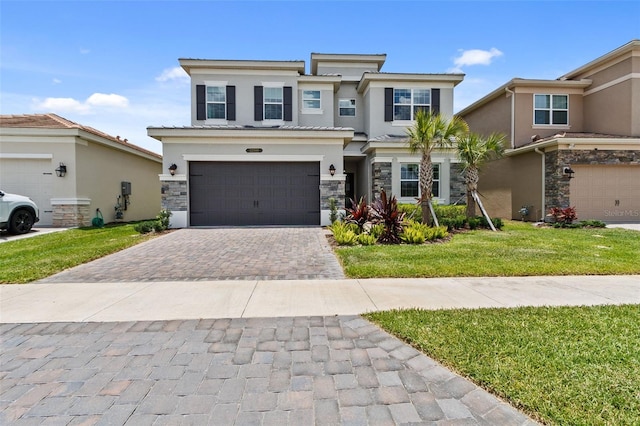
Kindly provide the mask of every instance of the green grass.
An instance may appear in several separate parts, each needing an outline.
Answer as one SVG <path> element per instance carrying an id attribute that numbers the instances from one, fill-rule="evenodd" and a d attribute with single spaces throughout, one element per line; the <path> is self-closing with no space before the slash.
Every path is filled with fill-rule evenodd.
<path id="1" fill-rule="evenodd" d="M 573 307 L 459 310 L 439 311 L 408 310 L 372 313 L 365 316 L 445 365 L 472 380 L 542 422 L 553 425 L 637 425 L 640 417 L 640 305 Z"/>
<path id="2" fill-rule="evenodd" d="M 133 224 L 107 226 L 103 228 L 82 228 L 63 231 L 7 242 L 0 244 L 0 283 L 26 283 L 46 277 L 66 269 L 107 255 L 147 240 L 152 237 L 148 235 L 141 235 L 133 229 Z"/>
<path id="3" fill-rule="evenodd" d="M 373 246 L 339 247 L 335 250 L 348 277 L 357 278 L 392 277 L 450 277 L 473 276 L 503 276 L 640 274 L 640 233 L 631 230 L 594 228 L 590 229 L 565 229 L 546 227 L 537 228 L 528 223 L 506 221 L 503 230 L 499 232 L 480 230 L 455 234 L 450 242 L 421 245 Z"/>

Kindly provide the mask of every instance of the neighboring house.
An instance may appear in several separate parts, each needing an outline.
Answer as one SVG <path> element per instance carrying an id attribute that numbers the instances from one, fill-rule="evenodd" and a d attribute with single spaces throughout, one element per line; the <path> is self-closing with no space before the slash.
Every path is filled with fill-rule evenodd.
<path id="1" fill-rule="evenodd" d="M 191 76 L 191 127 L 148 127 L 148 135 L 162 141 L 165 174 L 161 175 L 163 207 L 173 211 L 173 226 L 254 225 L 325 225 L 329 223 L 329 199 L 334 198 L 341 210 L 349 199 L 365 196 L 369 202 L 383 189 L 397 196 L 400 202 L 415 203 L 418 196 L 418 171 L 419 155 L 410 155 L 406 143 L 406 128 L 412 125 L 413 114 L 419 109 L 438 111 L 449 118 L 453 115 L 453 90 L 463 79 L 463 74 L 385 73 L 379 72 L 386 59 L 384 54 L 324 54 L 312 53 L 310 74 L 305 74 L 305 61 L 271 61 L 180 59 L 181 67 Z M 435 169 L 434 195 L 439 203 L 447 204 L 464 197 L 464 185 L 454 151 L 438 151 L 433 154 Z"/>
<path id="2" fill-rule="evenodd" d="M 517 219 L 524 218 L 520 211 L 524 208 L 528 211 L 525 220 L 541 220 L 552 207 L 576 207 L 578 219 L 596 219 L 608 222 L 640 221 L 640 40 L 634 40 L 555 80 L 536 80 L 515 78 L 461 111 L 459 115 L 467 121 L 472 131 L 487 134 L 494 131 L 502 132 L 509 136 L 510 148 L 503 159 L 487 164 L 479 182 L 479 191 L 485 199 L 486 206 L 493 215 Z"/>
<path id="3" fill-rule="evenodd" d="M 0 115 L 0 188 L 8 192 L 29 196 L 37 203 L 40 213 L 39 226 L 70 227 L 90 225 L 99 207 L 106 223 L 118 220 L 130 221 L 154 218 L 161 208 L 158 179 L 158 175 L 162 172 L 162 156 L 131 144 L 125 139 L 111 136 L 90 127 L 81 125 L 53 114 L 35 114 L 31 115 Z M 120 206 L 121 216 L 116 209 L 116 205 Z"/>

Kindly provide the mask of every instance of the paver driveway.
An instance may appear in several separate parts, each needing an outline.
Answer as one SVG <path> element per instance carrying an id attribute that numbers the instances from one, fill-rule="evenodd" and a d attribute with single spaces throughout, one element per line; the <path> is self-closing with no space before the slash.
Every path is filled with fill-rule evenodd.
<path id="1" fill-rule="evenodd" d="M 231 280 L 340 279 L 345 276 L 338 261 L 327 242 L 324 230 L 318 227 L 284 227 L 278 228 L 182 229 L 44 279 L 38 282 L 111 282 L 166 281 Z"/>
<path id="2" fill-rule="evenodd" d="M 0 424 L 199 425 L 406 425 L 535 425 L 526 416 L 361 318 L 353 316 L 307 317 L 96 323 L 7 324 L 0 326 L 3 339 L 0 343 Z"/>

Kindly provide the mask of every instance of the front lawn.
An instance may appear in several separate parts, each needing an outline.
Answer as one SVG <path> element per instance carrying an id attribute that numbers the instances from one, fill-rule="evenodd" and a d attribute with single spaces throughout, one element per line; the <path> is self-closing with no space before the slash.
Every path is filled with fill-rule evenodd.
<path id="1" fill-rule="evenodd" d="M 593 275 L 640 274 L 640 233 L 631 230 L 596 228 L 568 229 L 545 227 L 538 228 L 529 223 L 506 221 L 503 230 L 498 232 L 479 230 L 455 234 L 451 241 L 444 243 L 417 245 L 388 245 L 339 247 L 335 250 L 348 277 L 355 278 L 398 277 L 522 276 L 551 275 Z"/>
<path id="2" fill-rule="evenodd" d="M 132 224 L 107 225 L 103 228 L 81 228 L 47 234 L 39 236 L 11 241 L 0 244 L 0 283 L 24 283 L 34 281 L 126 248 L 147 240 L 152 237 L 148 235 L 141 235 L 134 229 Z"/>
<path id="3" fill-rule="evenodd" d="M 451 310 L 432 311 L 411 310 L 370 313 L 366 317 L 435 359 L 544 423 L 554 425 L 637 425 L 640 418 L 640 311 L 640 305 L 573 307 L 545 307 L 506 309 Z"/>

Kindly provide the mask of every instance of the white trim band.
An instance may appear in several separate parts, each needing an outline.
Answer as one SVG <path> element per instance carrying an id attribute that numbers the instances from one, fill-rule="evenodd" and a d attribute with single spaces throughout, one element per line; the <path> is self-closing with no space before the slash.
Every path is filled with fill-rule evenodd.
<path id="1" fill-rule="evenodd" d="M 259 154 L 231 155 L 217 155 L 195 154 L 183 154 L 183 159 L 186 161 L 193 161 L 244 162 L 320 162 L 324 160 L 325 155 L 263 155 Z"/>
<path id="2" fill-rule="evenodd" d="M 91 203 L 91 199 L 89 198 L 52 198 L 50 201 L 52 206 L 53 205 L 90 205 Z"/>
<path id="3" fill-rule="evenodd" d="M 0 153 L 0 159 L 53 159 L 53 154 L 38 154 L 16 153 Z"/>

